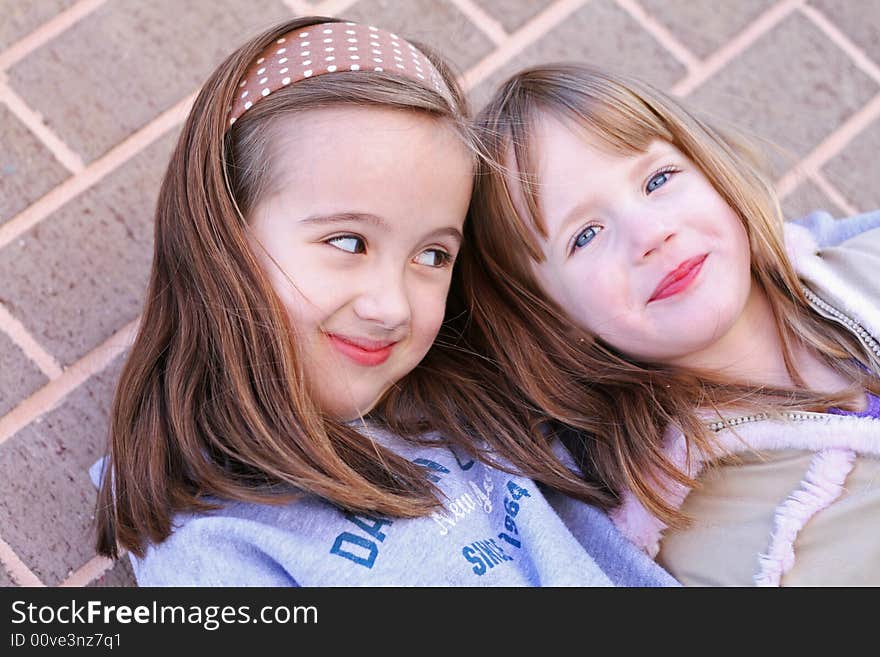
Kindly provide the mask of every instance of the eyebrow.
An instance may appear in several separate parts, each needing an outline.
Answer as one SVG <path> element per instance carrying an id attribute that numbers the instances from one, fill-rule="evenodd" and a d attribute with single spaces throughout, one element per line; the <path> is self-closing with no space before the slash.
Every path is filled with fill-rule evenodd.
<path id="1" fill-rule="evenodd" d="M 387 222 L 379 216 L 368 213 L 355 213 L 338 213 L 326 215 L 313 215 L 299 221 L 299 223 L 307 225 L 330 225 L 342 223 L 357 222 L 367 223 L 377 227 L 385 231 L 390 232 L 391 228 Z M 457 240 L 460 244 L 463 240 L 463 235 L 458 229 L 451 227 L 438 228 L 427 235 L 424 239 L 447 236 Z"/>
<path id="2" fill-rule="evenodd" d="M 368 223 L 384 230 L 390 230 L 390 226 L 379 216 L 367 213 L 335 213 L 327 215 L 313 215 L 301 220 L 298 222 L 307 225 L 322 225 L 326 224 L 330 225 L 334 224 L 352 222 L 359 222 Z"/>
<path id="3" fill-rule="evenodd" d="M 440 228 L 433 231 L 424 238 L 426 239 L 447 236 L 453 238 L 460 244 L 463 240 L 463 235 L 459 230 L 453 227 L 447 227 L 443 228 Z"/>

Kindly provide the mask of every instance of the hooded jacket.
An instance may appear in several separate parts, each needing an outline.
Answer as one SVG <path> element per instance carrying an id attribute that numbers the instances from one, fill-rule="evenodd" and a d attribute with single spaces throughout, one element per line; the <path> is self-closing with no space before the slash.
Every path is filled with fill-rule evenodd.
<path id="1" fill-rule="evenodd" d="M 727 418 L 725 422 L 711 423 L 723 455 L 791 449 L 812 451 L 813 455 L 800 483 L 775 509 L 772 534 L 767 537 L 766 549 L 755 558 L 754 584 L 777 587 L 796 561 L 795 542 L 809 520 L 840 498 L 857 456 L 880 458 L 880 419 L 826 413 L 794 412 L 777 419 L 758 414 Z M 880 227 L 869 230 L 822 249 L 823 245 L 835 240 L 815 223 L 804 225 L 790 223 L 785 226 L 786 249 L 804 286 L 806 295 L 814 311 L 844 326 L 858 337 L 865 348 L 865 356 L 876 373 L 880 368 Z M 646 509 L 630 491 L 624 491 L 620 505 L 610 515 L 622 533 L 653 557 L 658 555 L 666 526 Z M 666 453 L 679 468 L 693 478 L 698 478 L 707 465 L 694 449 L 688 457 L 685 436 L 672 426 L 664 437 Z M 679 509 L 691 490 L 679 484 L 669 484 L 667 500 Z"/>

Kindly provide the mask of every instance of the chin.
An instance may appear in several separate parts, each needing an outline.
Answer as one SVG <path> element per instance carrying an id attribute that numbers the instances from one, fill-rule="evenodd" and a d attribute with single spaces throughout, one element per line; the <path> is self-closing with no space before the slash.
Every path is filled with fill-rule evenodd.
<path id="1" fill-rule="evenodd" d="M 371 401 L 359 406 L 352 404 L 347 405 L 343 407 L 338 406 L 328 409 L 326 413 L 339 422 L 350 422 L 358 420 L 375 409 L 378 401 Z"/>

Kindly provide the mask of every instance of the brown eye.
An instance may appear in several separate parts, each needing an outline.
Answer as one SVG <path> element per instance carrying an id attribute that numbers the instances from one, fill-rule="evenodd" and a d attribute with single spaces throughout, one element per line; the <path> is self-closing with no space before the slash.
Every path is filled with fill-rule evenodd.
<path id="1" fill-rule="evenodd" d="M 358 236 L 350 235 L 342 235 L 326 240 L 326 242 L 343 251 L 355 254 L 360 254 L 365 253 L 366 249 L 364 240 Z"/>
<path id="2" fill-rule="evenodd" d="M 420 254 L 417 258 L 417 262 L 431 267 L 440 268 L 445 266 L 452 261 L 452 256 L 444 250 L 438 249 L 427 249 Z"/>

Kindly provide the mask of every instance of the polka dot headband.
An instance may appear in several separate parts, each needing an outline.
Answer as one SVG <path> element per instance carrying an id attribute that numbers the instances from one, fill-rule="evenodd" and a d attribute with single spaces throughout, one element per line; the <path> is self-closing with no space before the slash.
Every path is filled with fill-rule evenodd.
<path id="1" fill-rule="evenodd" d="M 239 84 L 229 115 L 230 126 L 259 100 L 288 85 L 307 78 L 335 72 L 365 70 L 391 73 L 413 79 L 436 91 L 449 100 L 449 93 L 441 76 L 432 63 L 414 46 L 397 35 L 375 27 L 347 22 L 336 22 L 313 25 L 295 30 L 280 37 L 262 51 L 248 69 Z"/>

